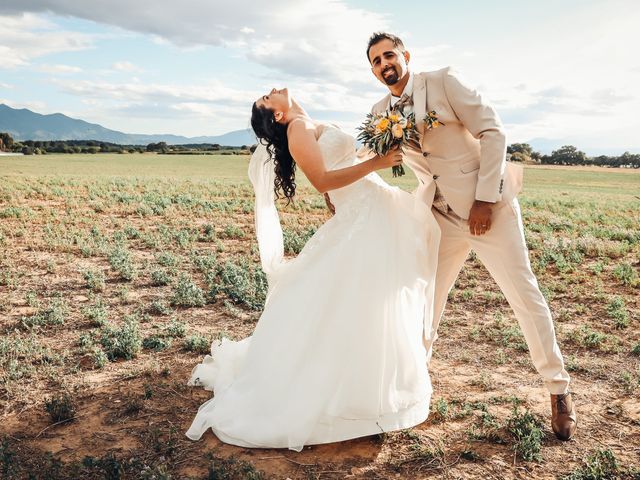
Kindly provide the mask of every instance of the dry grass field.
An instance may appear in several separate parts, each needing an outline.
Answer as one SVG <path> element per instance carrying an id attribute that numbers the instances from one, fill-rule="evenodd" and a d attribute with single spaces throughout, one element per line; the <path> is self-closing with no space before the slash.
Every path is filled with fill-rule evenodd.
<path id="1" fill-rule="evenodd" d="M 0 157 L 0 479 L 285 479 L 548 478 L 571 479 L 640 478 L 640 172 L 628 170 L 526 167 L 525 190 L 520 197 L 532 263 L 553 313 L 558 339 L 571 375 L 580 426 L 575 440 L 563 444 L 551 433 L 549 397 L 531 363 L 523 338 L 508 304 L 481 264 L 471 255 L 452 292 L 432 361 L 433 400 L 430 420 L 413 429 L 309 448 L 302 451 L 244 449 L 222 444 L 210 432 L 198 443 L 183 436 L 197 409 L 211 394 L 185 385 L 193 366 L 200 361 L 214 338 L 248 336 L 254 329 L 266 291 L 253 231 L 253 196 L 245 174 L 249 158 L 232 156 L 90 155 Z M 294 256 L 328 215 L 322 199 L 301 178 L 298 204 L 282 209 L 287 253 Z M 414 179 L 408 175 L 395 183 L 410 189 Z"/>

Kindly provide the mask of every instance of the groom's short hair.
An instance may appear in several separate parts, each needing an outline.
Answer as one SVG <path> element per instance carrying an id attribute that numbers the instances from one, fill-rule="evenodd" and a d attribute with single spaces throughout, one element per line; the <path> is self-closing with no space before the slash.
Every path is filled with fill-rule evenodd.
<path id="1" fill-rule="evenodd" d="M 383 40 L 389 40 L 393 42 L 394 47 L 399 48 L 404 52 L 405 50 L 404 44 L 400 38 L 392 34 L 385 32 L 375 32 L 370 38 L 368 42 L 367 50 L 366 51 L 367 59 L 370 63 L 369 54 L 370 50 L 372 46 Z"/>

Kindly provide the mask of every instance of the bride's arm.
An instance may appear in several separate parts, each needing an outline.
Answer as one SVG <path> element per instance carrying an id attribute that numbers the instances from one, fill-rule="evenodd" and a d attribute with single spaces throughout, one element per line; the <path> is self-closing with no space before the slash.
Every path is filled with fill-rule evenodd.
<path id="1" fill-rule="evenodd" d="M 315 128 L 312 123 L 304 121 L 296 121 L 288 128 L 288 144 L 291 155 L 314 187 L 322 194 L 348 185 L 376 170 L 393 166 L 401 163 L 402 157 L 400 150 L 396 150 L 382 157 L 377 156 L 353 166 L 335 170 L 326 170 L 320 149 L 315 136 Z"/>

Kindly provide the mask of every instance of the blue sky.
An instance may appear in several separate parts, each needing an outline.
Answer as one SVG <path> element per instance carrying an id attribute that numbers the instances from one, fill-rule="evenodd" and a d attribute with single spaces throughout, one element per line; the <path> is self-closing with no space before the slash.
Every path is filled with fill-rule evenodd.
<path id="1" fill-rule="evenodd" d="M 386 92 L 373 78 L 364 54 L 367 38 L 374 31 L 384 29 L 400 34 L 412 56 L 413 71 L 430 70 L 452 65 L 498 108 L 511 142 L 534 141 L 541 146 L 572 143 L 590 153 L 640 151 L 640 122 L 636 113 L 640 108 L 640 56 L 633 51 L 640 45 L 640 3 L 634 0 L 492 1 L 435 1 L 403 2 L 347 0 L 323 1 L 313 0 L 233 1 L 113 0 L 106 2 L 83 0 L 2 0 L 0 14 L 0 102 L 45 113 L 59 112 L 129 133 L 170 133 L 188 136 L 213 135 L 248 127 L 251 101 L 272 87 L 287 86 L 314 117 L 336 123 L 352 133 L 372 104 Z"/>

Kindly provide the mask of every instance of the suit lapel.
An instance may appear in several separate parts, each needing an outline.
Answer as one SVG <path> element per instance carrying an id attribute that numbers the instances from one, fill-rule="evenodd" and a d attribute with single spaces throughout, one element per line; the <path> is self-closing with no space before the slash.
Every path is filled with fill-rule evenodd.
<path id="1" fill-rule="evenodd" d="M 390 109 L 390 104 L 391 94 L 389 93 L 375 105 L 373 109 L 374 113 L 381 113 Z"/>
<path id="2" fill-rule="evenodd" d="M 416 121 L 416 125 L 421 135 L 424 135 L 424 123 L 423 119 L 426 113 L 427 105 L 427 99 L 426 78 L 419 74 L 414 74 L 413 98 L 414 112 Z"/>

